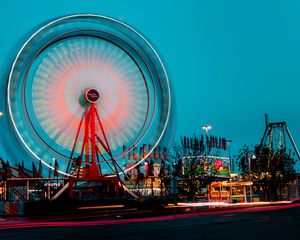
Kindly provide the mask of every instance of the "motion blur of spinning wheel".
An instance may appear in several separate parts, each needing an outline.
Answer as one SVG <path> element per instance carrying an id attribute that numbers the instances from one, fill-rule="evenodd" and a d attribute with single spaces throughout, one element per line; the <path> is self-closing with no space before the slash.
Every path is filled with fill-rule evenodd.
<path id="1" fill-rule="evenodd" d="M 8 107 L 11 121 L 19 140 L 36 160 L 40 161 L 49 168 L 53 168 L 53 159 L 58 162 L 58 172 L 63 175 L 70 176 L 70 161 L 75 157 L 81 156 L 84 168 L 89 170 L 86 175 L 110 176 L 124 174 L 129 170 L 122 156 L 146 143 L 152 146 L 148 154 L 155 148 L 165 133 L 169 118 L 171 102 L 169 82 L 163 65 L 154 49 L 141 35 L 130 27 L 120 22 L 110 18 L 94 15 L 72 15 L 54 21 L 41 28 L 25 43 L 14 61 L 9 78 L 7 92 Z M 135 164 L 142 163 L 146 156 Z"/>

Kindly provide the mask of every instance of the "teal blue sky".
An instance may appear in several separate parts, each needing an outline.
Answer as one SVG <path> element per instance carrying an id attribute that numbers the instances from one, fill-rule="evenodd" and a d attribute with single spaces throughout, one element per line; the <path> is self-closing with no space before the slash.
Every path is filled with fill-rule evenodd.
<path id="1" fill-rule="evenodd" d="M 232 146 L 235 150 L 244 144 L 258 143 L 264 131 L 264 113 L 268 113 L 272 121 L 286 121 L 296 141 L 300 144 L 300 103 L 298 94 L 300 83 L 300 1 L 196 1 L 189 0 L 183 1 L 137 1 L 65 0 L 37 1 L 31 0 L 2 0 L 0 11 L 0 57 L 1 95 L 5 96 L 6 81 L 12 61 L 22 44 L 38 27 L 51 20 L 66 15 L 80 13 L 92 13 L 108 16 L 123 21 L 137 30 L 151 42 L 165 64 L 175 96 L 177 125 L 176 136 L 184 135 L 200 134 L 202 125 L 209 124 L 213 126 L 212 134 L 226 137 L 233 140 Z M 3 110 L 5 106 L 3 96 L 0 106 Z"/>

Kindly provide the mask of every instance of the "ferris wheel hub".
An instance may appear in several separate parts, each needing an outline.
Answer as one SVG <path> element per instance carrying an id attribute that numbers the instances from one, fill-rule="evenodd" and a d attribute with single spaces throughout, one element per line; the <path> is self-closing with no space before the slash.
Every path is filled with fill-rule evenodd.
<path id="1" fill-rule="evenodd" d="M 90 103 L 97 103 L 100 99 L 100 94 L 98 90 L 99 89 L 94 88 L 90 88 L 86 90 L 84 96 L 85 96 L 85 100 Z"/>

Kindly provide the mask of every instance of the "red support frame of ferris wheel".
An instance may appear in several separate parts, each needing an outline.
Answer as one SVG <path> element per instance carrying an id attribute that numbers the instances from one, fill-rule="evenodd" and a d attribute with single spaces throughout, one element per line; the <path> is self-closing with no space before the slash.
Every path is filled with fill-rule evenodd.
<path id="1" fill-rule="evenodd" d="M 117 172 L 117 167 L 110 148 L 103 126 L 96 108 L 94 103 L 90 103 L 90 106 L 86 110 L 80 122 L 76 135 L 71 154 L 70 159 L 71 160 L 73 156 L 78 140 L 83 123 L 84 121 L 84 135 L 80 158 L 85 160 L 84 162 L 85 166 L 84 171 L 84 178 L 92 178 L 103 177 L 100 165 L 98 162 L 97 154 L 100 153 L 103 158 L 103 156 L 100 149 L 97 145 L 98 142 L 102 147 L 108 154 L 111 158 L 114 168 L 114 172 Z M 101 139 L 96 132 L 98 128 L 100 130 L 100 134 L 103 136 L 104 140 Z M 70 164 L 68 164 L 67 170 L 69 170 Z M 82 163 L 82 161 L 80 165 L 84 163 Z M 79 169 L 78 172 L 79 175 Z"/>
<path id="2" fill-rule="evenodd" d="M 79 180 L 103 180 L 110 181 L 114 182 L 117 195 L 119 191 L 118 190 L 120 183 L 124 190 L 128 192 L 133 196 L 137 198 L 138 196 L 132 192 L 128 190 L 124 183 L 121 179 L 118 172 L 118 167 L 125 176 L 126 174 L 121 167 L 116 161 L 113 155 L 102 123 L 98 112 L 96 108 L 94 103 L 90 103 L 90 106 L 86 110 L 81 119 L 76 135 L 67 169 L 69 172 L 70 165 L 78 140 L 83 123 L 84 121 L 84 134 L 82 147 L 81 149 L 80 162 L 78 166 L 76 179 Z M 112 178 L 108 178 L 103 176 L 101 168 L 98 157 L 98 152 L 104 160 L 117 177 Z M 109 156 L 110 160 L 106 159 L 102 153 L 100 148 L 98 147 L 97 142 L 102 147 Z M 85 167 L 83 170 L 83 177 L 80 177 L 80 170 L 83 163 L 83 157 L 85 160 Z M 97 132 L 98 129 L 100 133 L 100 136 L 95 132 Z M 109 162 L 111 160 L 113 166 L 111 166 Z M 73 179 L 72 182 L 75 180 L 75 189 L 76 187 L 76 180 Z M 72 191 L 70 188 L 70 196 Z M 104 138 L 101 140 L 101 136 Z M 70 183 L 71 187 L 73 185 Z"/>

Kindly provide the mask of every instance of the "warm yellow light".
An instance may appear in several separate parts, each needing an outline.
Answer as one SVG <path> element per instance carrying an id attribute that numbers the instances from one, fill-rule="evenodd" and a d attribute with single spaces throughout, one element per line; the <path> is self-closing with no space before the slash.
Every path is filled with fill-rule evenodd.
<path id="1" fill-rule="evenodd" d="M 175 206 L 175 204 L 168 203 L 167 206 Z"/>
<path id="2" fill-rule="evenodd" d="M 107 205 L 103 206 L 93 206 L 81 207 L 77 208 L 80 210 L 84 210 L 99 209 L 105 209 L 118 208 L 122 208 L 125 206 L 123 205 Z"/>

